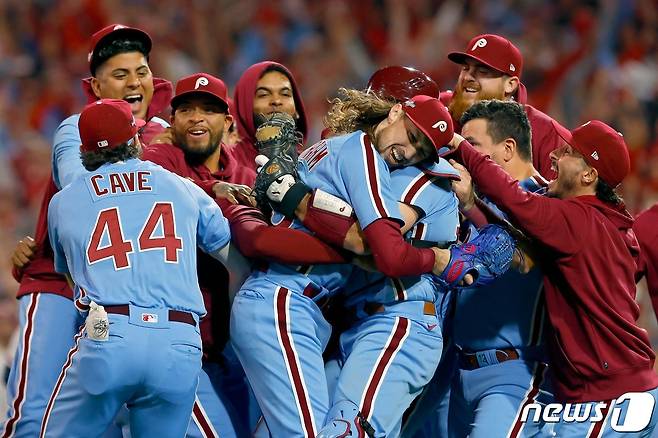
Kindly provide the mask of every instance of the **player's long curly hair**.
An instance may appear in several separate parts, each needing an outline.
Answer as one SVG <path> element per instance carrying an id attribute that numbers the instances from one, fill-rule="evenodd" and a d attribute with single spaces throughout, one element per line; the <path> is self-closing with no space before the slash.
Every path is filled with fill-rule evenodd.
<path id="1" fill-rule="evenodd" d="M 377 124 L 386 118 L 389 112 L 396 102 L 392 100 L 386 100 L 374 93 L 353 89 L 339 88 L 339 97 L 329 101 L 332 105 L 324 119 L 324 125 L 334 133 L 339 135 L 361 130 L 367 133 L 371 134 Z"/>

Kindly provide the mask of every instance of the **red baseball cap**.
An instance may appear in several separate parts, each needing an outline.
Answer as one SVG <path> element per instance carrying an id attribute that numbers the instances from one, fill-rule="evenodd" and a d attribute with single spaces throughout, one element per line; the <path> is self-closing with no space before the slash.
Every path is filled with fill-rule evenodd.
<path id="1" fill-rule="evenodd" d="M 140 41 L 145 45 L 146 51 L 145 56 L 150 53 L 152 46 L 152 41 L 149 35 L 145 32 L 139 29 L 119 24 L 112 24 L 94 33 L 91 38 L 88 55 L 88 61 L 90 65 L 91 74 L 94 75 L 99 63 L 96 57 L 98 50 L 104 45 L 118 38 L 122 38 Z"/>
<path id="2" fill-rule="evenodd" d="M 374 92 L 383 97 L 390 97 L 402 102 L 412 98 L 414 95 L 425 95 L 436 98 L 440 97 L 440 89 L 436 82 L 425 73 L 412 67 L 402 66 L 390 66 L 379 69 L 375 72 L 368 81 L 367 90 Z"/>
<path id="3" fill-rule="evenodd" d="M 181 97 L 195 93 L 202 93 L 210 95 L 219 100 L 225 105 L 228 111 L 229 103 L 226 85 L 222 80 L 207 73 L 197 73 L 181 78 L 176 85 L 175 95 L 171 101 L 171 106 L 174 110 L 180 102 Z"/>
<path id="4" fill-rule="evenodd" d="M 521 78 L 523 63 L 523 59 L 519 49 L 508 40 L 502 36 L 491 34 L 483 34 L 473 38 L 468 44 L 465 52 L 452 52 L 448 54 L 448 58 L 452 61 L 459 64 L 463 64 L 466 57 L 471 58 L 479 62 L 505 74 Z"/>
<path id="5" fill-rule="evenodd" d="M 146 125 L 143 120 L 134 118 L 130 104 L 123 100 L 115 99 L 100 99 L 84 107 L 79 119 L 78 127 L 82 143 L 81 148 L 82 152 L 93 152 L 106 149 L 114 149 L 125 143 L 129 142 L 137 133 L 140 127 Z"/>
<path id="6" fill-rule="evenodd" d="M 614 188 L 621 183 L 630 171 L 630 160 L 629 153 L 622 134 L 600 120 L 592 120 L 571 131 L 568 130 L 556 122 L 552 121 L 554 127 L 562 139 L 581 154 L 588 165 L 596 169 L 601 179 Z"/>
<path id="7" fill-rule="evenodd" d="M 430 140 L 434 146 L 438 157 L 443 156 L 449 153 L 450 149 L 444 146 L 452 140 L 454 132 L 452 118 L 445 105 L 438 99 L 424 95 L 417 95 L 402 104 L 404 111 L 409 118 Z"/>

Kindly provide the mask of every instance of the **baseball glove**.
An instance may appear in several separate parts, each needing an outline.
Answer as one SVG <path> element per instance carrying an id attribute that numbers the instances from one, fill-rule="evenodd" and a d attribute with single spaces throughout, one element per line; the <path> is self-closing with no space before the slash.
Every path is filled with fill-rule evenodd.
<path id="1" fill-rule="evenodd" d="M 259 206 L 264 206 L 273 202 L 280 202 L 286 192 L 297 180 L 297 148 L 301 141 L 301 135 L 297 132 L 294 119 L 286 113 L 273 113 L 267 117 L 257 130 L 255 136 L 257 141 L 256 146 L 260 154 L 270 159 L 262 167 L 257 176 L 254 187 L 254 194 Z"/>
<path id="2" fill-rule="evenodd" d="M 450 246 L 450 260 L 443 272 L 438 278 L 439 282 L 450 287 L 469 287 L 486 285 L 491 283 L 506 272 L 510 267 L 516 247 L 514 239 L 504 228 L 498 225 L 488 225 L 480 230 L 479 234 L 472 241 L 459 245 Z M 470 285 L 458 285 L 469 272 L 474 278 L 474 283 Z"/>

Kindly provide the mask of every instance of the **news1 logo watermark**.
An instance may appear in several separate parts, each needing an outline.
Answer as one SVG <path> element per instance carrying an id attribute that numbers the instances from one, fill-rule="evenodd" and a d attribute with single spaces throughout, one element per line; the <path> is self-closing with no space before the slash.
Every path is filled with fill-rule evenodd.
<path id="1" fill-rule="evenodd" d="M 610 418 L 610 427 L 616 432 L 639 432 L 643 430 L 649 425 L 656 399 L 649 393 L 643 392 L 629 392 L 610 402 L 604 402 L 582 403 L 568 403 L 564 404 L 552 403 L 545 405 L 537 403 L 532 403 L 525 406 L 522 411 L 521 422 L 535 422 L 556 423 L 560 422 L 571 423 L 597 423 L 606 420 L 606 416 Z"/>

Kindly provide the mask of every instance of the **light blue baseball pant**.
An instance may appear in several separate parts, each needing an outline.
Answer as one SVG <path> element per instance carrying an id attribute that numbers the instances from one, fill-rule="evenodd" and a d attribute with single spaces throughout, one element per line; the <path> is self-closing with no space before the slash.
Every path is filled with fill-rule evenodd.
<path id="1" fill-rule="evenodd" d="M 342 334 L 340 338 L 340 360 L 341 368 L 332 398 L 332 405 L 348 400 L 357 406 L 362 416 L 374 430 L 374 437 L 395 437 L 399 435 L 404 412 L 434 375 L 441 356 L 443 338 L 436 314 L 428 315 L 423 313 L 425 301 L 408 301 L 383 307 L 383 311 L 374 314 L 360 321 Z M 328 417 L 325 423 L 328 425 L 337 419 Z"/>
<path id="2" fill-rule="evenodd" d="M 198 326 L 180 322 L 168 321 L 168 309 L 138 308 L 131 306 L 131 316 L 109 314 L 109 339 L 105 341 L 94 340 L 86 336 L 83 329 L 78 334 L 57 382 L 42 421 L 40 437 L 90 438 L 99 436 L 110 425 L 123 404 L 127 404 L 132 438 L 159 436 L 183 437 L 188 428 L 201 366 L 201 342 Z M 140 311 L 157 314 L 157 322 L 141 322 Z"/>
<path id="3" fill-rule="evenodd" d="M 449 433 L 452 438 L 469 436 L 470 438 L 525 437 L 552 437 L 552 426 L 543 422 L 525 423 L 521 422 L 521 413 L 527 404 L 535 402 L 545 404 L 552 401 L 552 395 L 545 390 L 545 382 L 546 364 L 521 360 L 509 360 L 503 362 L 471 370 L 459 369 L 454 376 L 450 399 Z"/>
<path id="4" fill-rule="evenodd" d="M 267 281 L 248 281 L 237 294 L 232 307 L 230 332 L 232 345 L 241 362 L 262 411 L 268 429 L 273 437 L 299 437 L 314 438 L 324 421 L 329 405 L 329 398 L 322 354 L 330 337 L 331 327 L 324 318 L 320 309 L 311 298 L 304 296 L 301 291 L 295 291 Z"/>
<path id="5" fill-rule="evenodd" d="M 51 394 L 70 349 L 73 345 L 75 335 L 83 321 L 71 299 L 51 293 L 30 293 L 19 298 L 19 340 L 11 368 L 7 385 L 7 399 L 9 406 L 8 414 L 2 437 L 33 437 L 38 436 L 43 416 Z"/>
<path id="6" fill-rule="evenodd" d="M 452 381 L 452 377 L 457 367 L 457 351 L 452 343 L 444 348 L 443 355 L 436 371 L 431 380 L 425 387 L 406 414 L 401 433 L 402 438 L 423 438 L 427 437 L 442 438 L 448 438 L 448 432 L 450 391 Z"/>
<path id="7" fill-rule="evenodd" d="M 194 406 L 192 412 L 192 417 L 186 434 L 187 438 L 237 438 L 249 435 L 238 419 L 238 414 L 235 410 L 230 400 L 224 392 L 224 371 L 221 364 L 213 362 L 204 361 L 199 379 Z"/>

